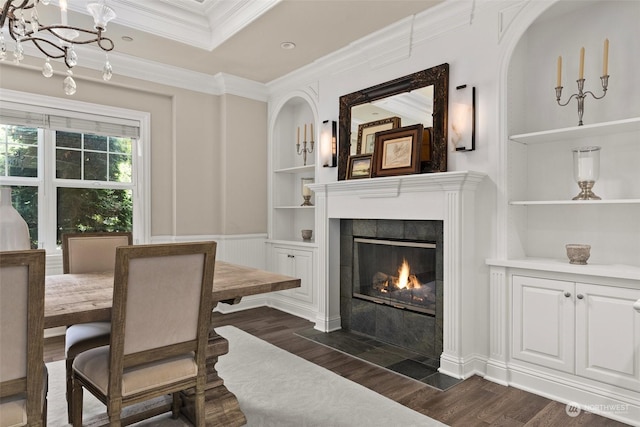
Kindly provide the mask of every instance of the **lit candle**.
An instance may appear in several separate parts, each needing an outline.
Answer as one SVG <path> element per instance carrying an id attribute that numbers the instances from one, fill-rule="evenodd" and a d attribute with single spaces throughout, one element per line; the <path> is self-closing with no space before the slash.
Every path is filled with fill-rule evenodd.
<path id="1" fill-rule="evenodd" d="M 313 123 L 310 123 L 310 138 L 312 142 L 314 140 Z"/>
<path id="2" fill-rule="evenodd" d="M 305 122 L 304 127 L 304 139 L 303 141 L 307 142 L 307 125 Z"/>
<path id="3" fill-rule="evenodd" d="M 584 77 L 584 58 L 585 50 L 583 46 L 580 51 L 580 55 L 579 72 L 579 79 L 583 79 Z"/>
<path id="4" fill-rule="evenodd" d="M 609 41 L 607 37 L 604 42 L 603 63 L 603 76 L 607 76 L 608 74 L 608 61 Z"/>
<path id="5" fill-rule="evenodd" d="M 67 25 L 67 4 L 66 0 L 60 0 L 60 1 L 61 21 L 62 25 Z"/>
<path id="6" fill-rule="evenodd" d="M 562 58 L 563 57 L 559 56 L 557 62 L 557 83 L 556 87 L 561 87 L 562 62 Z"/>

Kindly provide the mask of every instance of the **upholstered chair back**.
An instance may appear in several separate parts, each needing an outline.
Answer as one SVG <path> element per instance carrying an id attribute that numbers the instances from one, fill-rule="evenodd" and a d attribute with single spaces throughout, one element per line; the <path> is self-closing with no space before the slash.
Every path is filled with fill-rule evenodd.
<path id="1" fill-rule="evenodd" d="M 75 274 L 109 271 L 113 271 L 115 262 L 115 251 L 116 247 L 130 245 L 132 244 L 132 233 L 128 232 L 105 232 L 103 233 L 70 233 L 62 235 L 63 265 L 63 272 Z"/>
<path id="2" fill-rule="evenodd" d="M 46 388 L 43 357 L 44 311 L 44 288 L 45 250 L 0 251 L 0 426 L 11 425 L 43 425 L 43 410 L 46 400 L 45 392 Z"/>
<path id="3" fill-rule="evenodd" d="M 186 254 L 162 257 L 142 258 L 132 259 L 129 264 L 127 287 L 124 355 L 196 339 L 201 296 L 205 254 Z"/>

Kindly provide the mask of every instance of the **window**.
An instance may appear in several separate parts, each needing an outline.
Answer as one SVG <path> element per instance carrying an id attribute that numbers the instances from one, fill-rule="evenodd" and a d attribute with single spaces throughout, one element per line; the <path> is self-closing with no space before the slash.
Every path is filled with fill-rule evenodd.
<path id="1" fill-rule="evenodd" d="M 133 231 L 135 242 L 148 241 L 148 191 L 146 143 L 144 130 L 148 127 L 148 114 L 43 97 L 44 105 L 7 102 L 3 90 L 0 105 L 0 185 L 12 187 L 13 204 L 29 225 L 32 246 L 52 250 L 60 247 L 62 233 L 85 231 Z M 78 104 L 75 111 L 68 107 Z M 50 102 L 59 107 L 52 109 Z M 94 109 L 96 114 L 86 114 Z"/>

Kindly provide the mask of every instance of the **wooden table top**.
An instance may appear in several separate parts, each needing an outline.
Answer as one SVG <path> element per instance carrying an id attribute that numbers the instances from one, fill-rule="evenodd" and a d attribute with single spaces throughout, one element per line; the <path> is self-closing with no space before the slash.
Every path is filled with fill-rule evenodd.
<path id="1" fill-rule="evenodd" d="M 45 277 L 45 328 L 49 328 L 87 322 L 102 321 L 110 321 L 113 292 L 113 273 L 94 273 L 92 274 L 69 274 L 51 275 Z M 214 308 L 218 301 L 233 300 L 246 296 L 300 287 L 300 279 L 258 269 L 236 265 L 221 261 L 216 261 L 214 277 L 213 292 Z"/>

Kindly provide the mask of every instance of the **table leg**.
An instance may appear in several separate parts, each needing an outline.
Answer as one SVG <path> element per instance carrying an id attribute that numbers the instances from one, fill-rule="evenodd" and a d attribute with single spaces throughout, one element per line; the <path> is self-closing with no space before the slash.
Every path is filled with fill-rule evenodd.
<path id="1" fill-rule="evenodd" d="M 207 426 L 218 426 L 233 427 L 246 425 L 246 419 L 240 408 L 236 396 L 228 390 L 224 384 L 224 380 L 220 378 L 215 368 L 218 357 L 228 353 L 229 344 L 227 340 L 216 333 L 212 326 L 209 331 L 206 362 L 207 372 L 207 384 L 205 393 L 206 423 Z M 182 412 L 192 423 L 195 419 L 194 415 L 193 392 L 187 392 L 183 394 L 183 402 Z"/>

